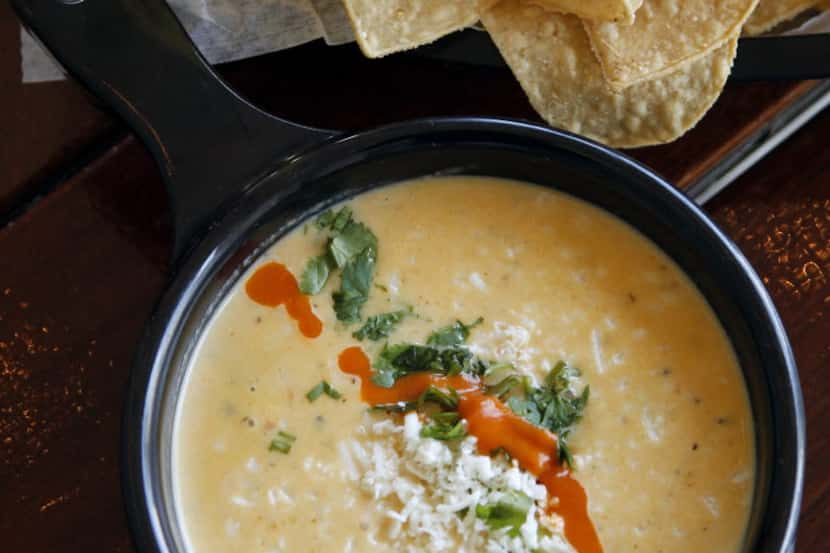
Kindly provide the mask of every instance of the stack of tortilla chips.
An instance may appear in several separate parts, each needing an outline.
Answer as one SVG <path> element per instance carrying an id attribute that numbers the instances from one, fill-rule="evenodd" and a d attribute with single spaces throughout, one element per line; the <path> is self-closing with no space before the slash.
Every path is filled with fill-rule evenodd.
<path id="1" fill-rule="evenodd" d="M 784 20 L 830 0 L 343 0 L 363 53 L 372 58 L 420 46 L 481 21 L 528 96 L 535 110 L 550 124 L 616 147 L 634 147 L 671 142 L 693 127 L 717 99 L 730 73 L 739 35 L 762 33 Z"/>

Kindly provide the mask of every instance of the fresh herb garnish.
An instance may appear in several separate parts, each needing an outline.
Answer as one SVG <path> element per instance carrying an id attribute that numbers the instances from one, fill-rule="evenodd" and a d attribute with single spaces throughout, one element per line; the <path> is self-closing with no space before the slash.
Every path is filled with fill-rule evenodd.
<path id="1" fill-rule="evenodd" d="M 429 415 L 429 418 L 433 421 L 440 424 L 450 425 L 454 425 L 461 420 L 461 415 L 456 411 L 442 411 L 444 412 L 439 412 Z"/>
<path id="2" fill-rule="evenodd" d="M 331 223 L 331 229 L 336 233 L 343 231 L 352 219 L 352 209 L 347 206 L 343 206 L 338 212 Z"/>
<path id="3" fill-rule="evenodd" d="M 518 386 L 522 383 L 521 379 L 516 375 L 510 375 L 494 385 L 485 387 L 485 390 L 488 395 L 492 395 L 502 399 L 509 394 Z"/>
<path id="4" fill-rule="evenodd" d="M 573 460 L 568 449 L 567 440 L 574 425 L 580 420 L 589 399 L 590 390 L 587 385 L 579 395 L 575 394 L 572 389 L 572 380 L 579 375 L 579 371 L 563 362 L 559 362 L 546 377 L 543 386 L 524 392 L 524 398 L 517 395 L 509 397 L 507 404 L 515 413 L 532 423 L 550 431 L 558 437 L 559 461 L 572 467 Z"/>
<path id="5" fill-rule="evenodd" d="M 323 393 L 335 400 L 342 398 L 341 393 L 324 380 L 323 380 L 306 393 L 306 397 L 309 402 L 315 402 Z"/>
<path id="6" fill-rule="evenodd" d="M 325 285 L 329 277 L 331 270 L 334 269 L 334 263 L 330 255 L 324 254 L 309 260 L 303 272 L 299 286 L 302 293 L 308 295 L 314 295 L 320 292 Z"/>
<path id="7" fill-rule="evenodd" d="M 466 429 L 461 416 L 457 411 L 459 400 L 457 392 L 451 388 L 446 392 L 432 385 L 419 396 L 416 406 L 419 412 L 425 412 L 425 407 L 428 402 L 437 406 L 440 410 L 429 414 L 430 423 L 423 426 L 420 433 L 421 437 L 430 438 L 444 441 L 460 439 L 467 435 Z"/>
<path id="8" fill-rule="evenodd" d="M 280 430 L 277 435 L 270 443 L 268 449 L 270 451 L 276 451 L 284 454 L 288 454 L 296 440 L 296 436 Z"/>
<path id="9" fill-rule="evenodd" d="M 476 321 L 468 325 L 458 320 L 453 324 L 434 331 L 427 339 L 427 345 L 441 347 L 448 347 L 460 345 L 465 343 L 470 334 L 470 330 L 479 325 L 483 322 L 483 318 L 479 317 Z"/>
<path id="10" fill-rule="evenodd" d="M 319 215 L 315 222 L 316 227 L 321 230 L 323 230 L 330 227 L 335 217 L 335 212 L 330 209 Z"/>
<path id="11" fill-rule="evenodd" d="M 492 529 L 510 528 L 508 535 L 512 537 L 519 535 L 520 529 L 526 520 L 527 514 L 533 503 L 530 497 L 520 491 L 509 490 L 504 493 L 502 498 L 493 503 L 476 506 L 475 511 L 477 517 L 481 519 Z"/>
<path id="12" fill-rule="evenodd" d="M 352 211 L 350 207 L 344 206 L 336 213 L 330 209 L 325 212 L 318 217 L 315 223 L 318 229 L 322 230 L 329 229 L 335 232 L 341 232 L 352 218 Z"/>
<path id="13" fill-rule="evenodd" d="M 343 267 L 353 258 L 359 254 L 369 249 L 377 251 L 377 239 L 373 233 L 364 224 L 356 222 L 352 220 L 347 223 L 344 228 L 335 235 L 330 242 L 329 247 L 329 251 L 338 267 Z"/>
<path id="14" fill-rule="evenodd" d="M 399 344 L 391 346 L 387 344 L 377 356 L 373 364 L 374 370 L 372 381 L 379 386 L 388 388 L 394 385 L 398 378 L 412 373 L 425 372 L 447 376 L 457 375 L 463 372 L 473 375 L 482 376 L 487 370 L 488 364 L 477 357 L 464 347 L 455 347 L 443 348 L 431 346 L 408 344 Z"/>
<path id="15" fill-rule="evenodd" d="M 376 258 L 375 250 L 371 247 L 367 247 L 353 259 L 349 260 L 345 265 L 342 272 L 340 289 L 332 294 L 335 312 L 339 320 L 348 324 L 359 321 L 362 307 L 368 300 L 369 291 L 371 286 Z"/>
<path id="16" fill-rule="evenodd" d="M 545 383 L 547 387 L 556 393 L 561 393 L 570 388 L 573 380 L 581 375 L 581 371 L 577 367 L 572 367 L 560 360 L 546 376 Z"/>
<path id="17" fill-rule="evenodd" d="M 416 404 L 421 410 L 427 402 L 434 403 L 444 409 L 454 410 L 458 408 L 459 397 L 457 392 L 451 388 L 446 392 L 434 386 L 429 386 L 419 397 Z"/>
<path id="18" fill-rule="evenodd" d="M 389 336 L 397 325 L 403 318 L 412 313 L 412 307 L 407 309 L 375 315 L 368 317 L 365 323 L 360 329 L 353 333 L 353 337 L 358 340 L 362 340 L 367 339 L 376 341 Z"/>
<path id="19" fill-rule="evenodd" d="M 460 419 L 453 423 L 448 423 L 437 421 L 423 426 L 420 433 L 421 437 L 445 441 L 459 439 L 466 436 L 466 430 L 463 421 Z M 443 413 L 447 415 L 452 413 Z"/>
<path id="20" fill-rule="evenodd" d="M 378 247 L 377 238 L 367 226 L 354 220 L 351 207 L 345 206 L 336 212 L 329 210 L 320 215 L 314 223 L 319 230 L 329 230 L 330 236 L 324 252 L 308 261 L 300 282 L 300 289 L 304 294 L 313 295 L 321 291 L 335 269 L 342 269 L 340 288 L 332 294 L 335 310 L 338 320 L 350 324 L 359 321 L 361 308 L 367 301 L 372 282 Z"/>

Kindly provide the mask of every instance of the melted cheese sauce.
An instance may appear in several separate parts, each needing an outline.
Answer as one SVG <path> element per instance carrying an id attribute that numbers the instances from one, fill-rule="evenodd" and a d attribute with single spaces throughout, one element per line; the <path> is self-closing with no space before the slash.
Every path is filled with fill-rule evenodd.
<path id="1" fill-rule="evenodd" d="M 754 434 L 746 389 L 731 347 L 705 300 L 669 258 L 630 227 L 590 205 L 542 188 L 499 180 L 455 177 L 407 183 L 374 191 L 349 202 L 357 219 L 367 224 L 379 238 L 379 255 L 374 289 L 363 313 L 368 315 L 412 305 L 419 317 L 406 317 L 390 340 L 420 342 L 432 331 L 457 319 L 470 321 L 481 315 L 486 322 L 471 333 L 470 344 L 486 358 L 504 359 L 541 376 L 561 358 L 581 368 L 592 395 L 584 418 L 571 437 L 576 477 L 588 492 L 590 512 L 606 551 L 656 553 L 737 552 L 742 542 L 754 484 Z M 285 309 L 260 306 L 245 295 L 244 277 L 210 324 L 194 356 L 179 410 L 173 448 L 177 504 L 191 550 L 199 553 L 277 551 L 376 552 L 397 550 L 385 540 L 386 517 L 347 475 L 337 448 L 343 440 L 363 438 L 365 405 L 360 400 L 360 381 L 338 369 L 338 352 L 356 344 L 350 329 L 335 320 L 330 294 L 340 283 L 336 275 L 310 304 L 323 329 L 316 338 L 307 338 Z M 313 229 L 295 231 L 272 247 L 255 266 L 275 260 L 299 277 L 307 260 L 322 251 L 325 237 Z M 304 394 L 324 378 L 344 395 L 339 401 L 325 396 L 310 404 Z M 280 429 L 298 436 L 288 455 L 268 451 L 269 442 Z"/>

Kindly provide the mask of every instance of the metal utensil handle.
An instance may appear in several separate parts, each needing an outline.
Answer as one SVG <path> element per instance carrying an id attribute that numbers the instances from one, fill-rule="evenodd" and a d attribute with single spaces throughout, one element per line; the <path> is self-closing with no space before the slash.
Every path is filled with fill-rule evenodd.
<path id="1" fill-rule="evenodd" d="M 270 116 L 248 103 L 227 86 L 202 57 L 164 0 L 11 0 L 24 23 L 73 76 L 99 97 L 133 128 L 154 156 L 165 178 L 172 201 L 176 237 L 175 252 L 180 254 L 192 237 L 211 222 L 220 206 L 242 192 L 244 186 L 273 166 L 280 158 L 304 146 L 320 141 L 333 133 L 301 126 Z"/>

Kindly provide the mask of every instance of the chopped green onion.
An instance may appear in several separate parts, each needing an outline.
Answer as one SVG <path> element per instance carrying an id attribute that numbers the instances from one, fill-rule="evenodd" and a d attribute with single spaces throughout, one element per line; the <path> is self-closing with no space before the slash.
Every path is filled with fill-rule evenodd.
<path id="1" fill-rule="evenodd" d="M 277 435 L 270 443 L 268 447 L 269 451 L 276 451 L 285 454 L 289 453 L 293 444 L 296 440 L 296 436 L 280 430 Z"/>
<path id="2" fill-rule="evenodd" d="M 499 500 L 493 503 L 482 505 L 477 505 L 475 511 L 477 517 L 485 521 L 488 526 L 493 529 L 510 528 L 508 535 L 517 536 L 526 519 L 529 510 L 533 502 L 530 497 L 520 491 L 510 490 Z"/>
<path id="3" fill-rule="evenodd" d="M 459 419 L 455 424 L 449 424 L 437 423 L 426 425 L 422 427 L 420 435 L 425 438 L 431 438 L 444 441 L 462 438 L 466 435 L 466 430 L 463 421 Z"/>
<path id="4" fill-rule="evenodd" d="M 483 323 L 483 318 L 480 317 L 469 325 L 457 320 L 452 324 L 434 331 L 427 339 L 427 345 L 439 347 L 448 347 L 457 346 L 465 343 L 470 334 L 470 330 Z"/>
<path id="5" fill-rule="evenodd" d="M 492 386 L 487 386 L 485 389 L 487 394 L 495 396 L 501 399 L 513 390 L 517 386 L 522 382 L 519 377 L 515 375 L 512 375 L 505 378 L 498 383 Z"/>
<path id="6" fill-rule="evenodd" d="M 460 413 L 453 411 L 447 411 L 445 412 L 433 413 L 430 417 L 431 420 L 439 424 L 448 425 L 455 425 L 461 418 Z"/>
<path id="7" fill-rule="evenodd" d="M 322 381 L 307 392 L 306 397 L 309 402 L 313 402 L 319 398 L 323 393 L 335 400 L 342 398 L 341 393 L 334 388 L 326 381 Z"/>
<path id="8" fill-rule="evenodd" d="M 422 408 L 426 402 L 433 402 L 443 408 L 452 410 L 457 409 L 459 401 L 458 393 L 454 389 L 450 388 L 448 393 L 436 387 L 431 385 L 420 395 L 417 401 L 418 408 Z"/>

